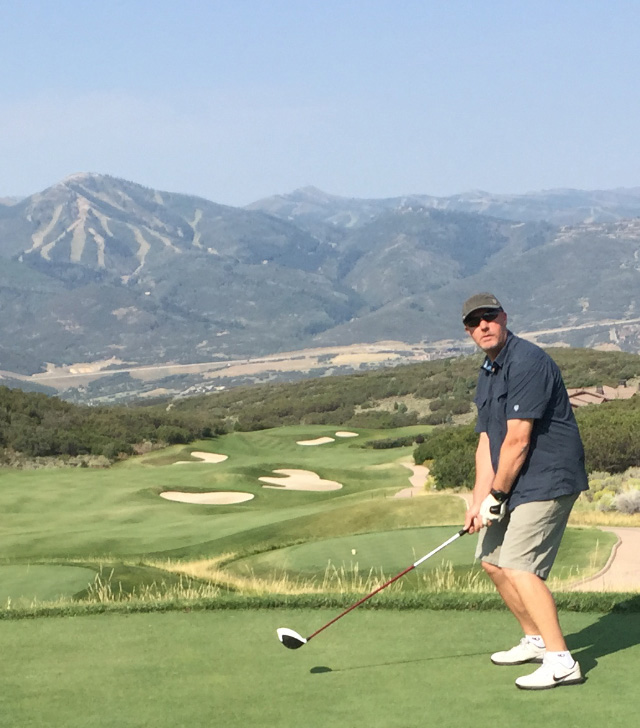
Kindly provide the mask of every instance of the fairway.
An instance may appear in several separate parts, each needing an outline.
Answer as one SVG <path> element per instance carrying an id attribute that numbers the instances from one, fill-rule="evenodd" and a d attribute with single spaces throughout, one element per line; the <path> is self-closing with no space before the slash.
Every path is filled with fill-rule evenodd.
<path id="1" fill-rule="evenodd" d="M 466 725 L 471 721 L 481 726 L 498 725 L 530 727 L 600 728 L 604 725 L 629 726 L 637 722 L 637 685 L 640 678 L 640 624 L 636 615 L 561 613 L 568 641 L 589 680 L 583 685 L 536 693 L 517 691 L 512 681 L 532 667 L 493 667 L 487 655 L 514 642 L 520 637 L 513 618 L 504 611 L 477 612 L 395 611 L 359 609 L 294 653 L 280 645 L 274 631 L 284 625 L 308 634 L 335 615 L 329 610 L 277 610 L 119 615 L 10 621 L 0 621 L 0 642 L 6 657 L 0 665 L 0 711 L 2 725 L 24 728 L 144 728 L 245 728 L 250 725 L 271 728 L 414 728 Z"/>
<path id="2" fill-rule="evenodd" d="M 45 601 L 82 592 L 103 565 L 114 592 L 128 594 L 163 581 L 163 563 L 184 564 L 223 557 L 228 575 L 269 579 L 273 573 L 321 582 L 327 569 L 395 574 L 456 532 L 464 521 L 465 501 L 453 492 L 429 493 L 413 498 L 392 497 L 409 484 L 413 447 L 377 448 L 364 446 L 383 436 L 416 435 L 424 426 L 385 431 L 359 429 L 356 437 L 340 437 L 335 427 L 297 426 L 250 432 L 238 432 L 184 446 L 174 446 L 127 460 L 108 469 L 4 470 L 0 509 L 6 516 L 0 535 L 0 546 L 5 572 L 0 584 L 0 604 L 36 599 Z M 553 577 L 575 580 L 605 564 L 615 536 L 592 529 L 568 529 Z M 460 576 L 478 574 L 473 562 L 475 538 L 463 539 L 427 566 L 430 570 L 449 562 Z M 277 486 L 292 473 L 305 478 L 303 490 Z M 193 501 L 205 497 L 209 504 L 174 501 L 160 496 L 169 492 Z M 421 583 L 417 573 L 402 588 L 414 588 Z M 339 484 L 338 488 L 314 490 L 314 484 Z M 198 578 L 209 578 L 203 569 L 189 573 Z M 175 573 L 166 577 L 175 582 Z"/>

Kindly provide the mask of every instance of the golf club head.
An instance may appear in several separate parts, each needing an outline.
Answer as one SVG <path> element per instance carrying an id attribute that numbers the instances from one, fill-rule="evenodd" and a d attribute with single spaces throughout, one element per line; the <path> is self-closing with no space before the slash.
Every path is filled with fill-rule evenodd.
<path id="1" fill-rule="evenodd" d="M 303 646 L 307 641 L 307 639 L 303 637 L 298 633 L 288 628 L 278 628 L 277 631 L 278 638 L 284 646 L 290 649 L 297 649 Z"/>

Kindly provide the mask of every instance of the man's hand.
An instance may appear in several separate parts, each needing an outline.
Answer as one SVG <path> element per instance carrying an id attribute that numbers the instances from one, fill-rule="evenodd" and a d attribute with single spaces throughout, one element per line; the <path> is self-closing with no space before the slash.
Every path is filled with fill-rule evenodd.
<path id="1" fill-rule="evenodd" d="M 501 502 L 492 494 L 490 492 L 481 503 L 479 511 L 479 517 L 483 526 L 489 526 L 494 522 L 501 521 L 505 516 L 507 508 L 507 503 L 506 499 Z"/>
<path id="2" fill-rule="evenodd" d="M 476 533 L 482 529 L 483 523 L 479 515 L 479 506 L 472 507 L 466 512 L 465 524 L 464 529 L 470 534 Z"/>

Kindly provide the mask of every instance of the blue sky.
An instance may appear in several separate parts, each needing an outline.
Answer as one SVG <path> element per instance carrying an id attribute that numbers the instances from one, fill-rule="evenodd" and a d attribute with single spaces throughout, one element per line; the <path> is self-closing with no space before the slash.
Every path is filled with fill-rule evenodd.
<path id="1" fill-rule="evenodd" d="M 310 184 L 340 196 L 383 197 L 419 193 L 443 196 L 476 188 L 504 194 L 565 187 L 596 189 L 640 186 L 640 112 L 639 51 L 640 3 L 635 0 L 340 0 L 100 0 L 0 0 L 0 196 L 32 194 L 78 171 L 106 173 L 164 190 L 196 194 L 224 204 L 240 205 Z"/>

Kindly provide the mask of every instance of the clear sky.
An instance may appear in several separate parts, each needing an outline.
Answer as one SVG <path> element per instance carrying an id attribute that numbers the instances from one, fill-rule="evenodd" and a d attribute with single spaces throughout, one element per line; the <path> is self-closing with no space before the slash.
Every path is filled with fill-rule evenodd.
<path id="1" fill-rule="evenodd" d="M 163 190 L 196 194 L 217 202 L 238 205 L 310 184 L 345 197 L 384 197 L 418 193 L 442 196 L 475 189 L 506 194 L 562 187 L 593 189 L 640 186 L 640 0 L 91 0 L 0 0 L 0 196 L 30 195 L 78 171 L 105 173 Z"/>

